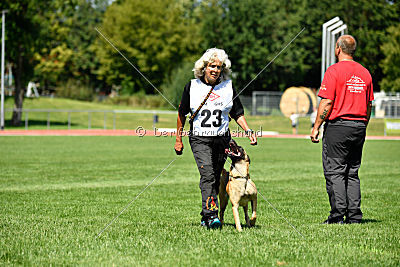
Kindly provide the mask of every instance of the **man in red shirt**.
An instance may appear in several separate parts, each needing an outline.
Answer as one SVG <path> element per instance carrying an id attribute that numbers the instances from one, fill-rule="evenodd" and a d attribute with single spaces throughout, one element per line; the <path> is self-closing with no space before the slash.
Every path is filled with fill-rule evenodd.
<path id="1" fill-rule="evenodd" d="M 361 202 L 360 181 L 358 175 L 358 170 L 361 164 L 362 149 L 365 140 L 366 128 L 370 118 L 372 102 L 374 100 L 372 79 L 368 70 L 352 59 L 356 48 L 356 40 L 351 35 L 343 35 L 337 40 L 335 51 L 338 62 L 327 69 L 322 82 L 318 96 L 322 98 L 319 105 L 316 121 L 310 136 L 312 142 L 318 143 L 319 128 L 325 120 L 323 141 L 322 158 L 327 191 L 331 208 L 330 214 L 324 224 L 340 223 L 361 223 L 362 213 L 360 208 Z"/>

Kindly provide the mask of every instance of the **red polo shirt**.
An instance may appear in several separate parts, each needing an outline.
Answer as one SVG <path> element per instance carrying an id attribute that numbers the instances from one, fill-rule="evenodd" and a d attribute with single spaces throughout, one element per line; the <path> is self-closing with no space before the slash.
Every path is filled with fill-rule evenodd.
<path id="1" fill-rule="evenodd" d="M 318 96 L 333 100 L 333 106 L 330 114 L 327 120 L 333 120 L 339 118 L 351 120 L 358 120 L 367 121 L 367 105 L 369 102 L 374 100 L 372 78 L 368 70 L 358 63 L 354 61 L 341 61 L 329 67 L 326 72 L 320 88 Z"/>

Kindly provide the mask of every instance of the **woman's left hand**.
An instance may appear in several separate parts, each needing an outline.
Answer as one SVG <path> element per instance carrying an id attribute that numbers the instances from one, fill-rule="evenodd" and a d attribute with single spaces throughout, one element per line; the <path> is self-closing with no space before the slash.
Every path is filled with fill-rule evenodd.
<path id="1" fill-rule="evenodd" d="M 248 136 L 249 140 L 250 138 L 251 144 L 252 145 L 257 145 L 257 137 L 255 133 L 253 132 L 252 131 L 251 135 Z"/>

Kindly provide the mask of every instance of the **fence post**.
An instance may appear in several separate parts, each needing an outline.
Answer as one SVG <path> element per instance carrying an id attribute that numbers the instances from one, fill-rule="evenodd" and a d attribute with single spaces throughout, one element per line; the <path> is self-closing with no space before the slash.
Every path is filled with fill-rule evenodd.
<path id="1" fill-rule="evenodd" d="M 386 123 L 386 119 L 384 119 L 384 136 L 387 136 Z"/>
<path id="2" fill-rule="evenodd" d="M 116 130 L 116 113 L 113 109 L 113 129 Z"/>
<path id="3" fill-rule="evenodd" d="M 50 127 L 50 112 L 48 112 L 47 117 L 47 128 L 49 131 Z"/>
<path id="4" fill-rule="evenodd" d="M 264 95 L 262 99 L 263 99 L 262 105 L 263 109 L 262 113 L 263 115 L 267 115 L 266 111 L 267 103 L 267 96 Z"/>
<path id="5" fill-rule="evenodd" d="M 25 130 L 28 130 L 28 124 L 29 116 L 29 112 L 28 111 L 24 111 L 26 112 L 25 115 Z"/>
<path id="6" fill-rule="evenodd" d="M 70 130 L 71 126 L 71 119 L 70 112 L 68 112 L 68 130 Z"/>
<path id="7" fill-rule="evenodd" d="M 296 136 L 298 133 L 299 117 L 299 106 L 298 101 L 299 103 L 298 99 L 298 95 L 296 98 L 296 112 L 297 116 L 296 129 Z"/>
<path id="8" fill-rule="evenodd" d="M 104 118 L 103 125 L 104 127 L 102 128 L 106 129 L 106 112 L 104 112 Z"/>

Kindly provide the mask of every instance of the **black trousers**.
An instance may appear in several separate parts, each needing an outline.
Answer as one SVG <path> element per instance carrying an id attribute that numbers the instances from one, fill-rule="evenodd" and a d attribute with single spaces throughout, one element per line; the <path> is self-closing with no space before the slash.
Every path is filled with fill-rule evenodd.
<path id="1" fill-rule="evenodd" d="M 202 210 L 201 214 L 204 219 L 218 215 L 219 204 L 218 203 L 218 196 L 220 181 L 220 177 L 222 169 L 226 160 L 225 148 L 228 148 L 231 137 L 229 133 L 224 136 L 209 137 L 195 136 L 190 136 L 189 140 L 191 147 L 200 175 L 200 181 L 199 185 L 202 197 Z"/>
<path id="2" fill-rule="evenodd" d="M 360 182 L 358 173 L 361 163 L 362 151 L 366 133 L 366 123 L 359 121 L 339 120 L 337 121 L 330 121 L 325 124 L 323 143 L 322 158 L 327 191 L 331 208 L 329 219 L 334 220 L 342 219 L 345 215 L 347 220 L 361 220 L 362 216 L 361 207 L 361 199 Z"/>

